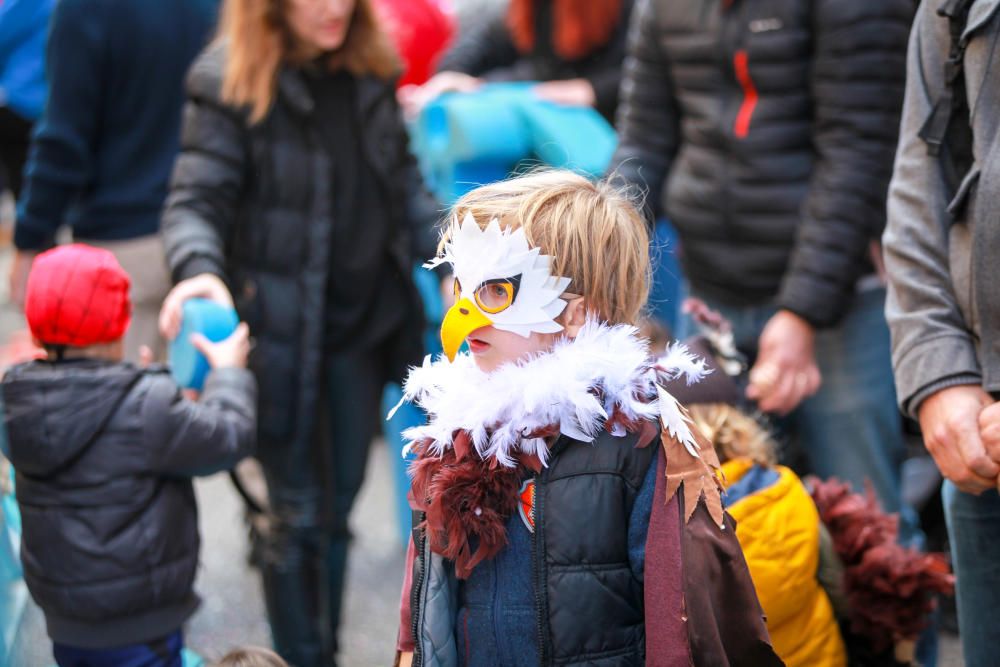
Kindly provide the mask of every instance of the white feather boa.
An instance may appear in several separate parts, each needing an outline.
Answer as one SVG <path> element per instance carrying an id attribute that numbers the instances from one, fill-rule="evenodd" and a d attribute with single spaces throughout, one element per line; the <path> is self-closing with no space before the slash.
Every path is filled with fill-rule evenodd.
<path id="1" fill-rule="evenodd" d="M 562 434 L 584 442 L 592 442 L 616 407 L 629 422 L 660 417 L 664 428 L 681 441 L 692 455 L 698 456 L 686 411 L 659 384 L 685 376 L 689 385 L 708 374 L 704 361 L 688 352 L 682 344 L 669 345 L 666 356 L 653 363 L 647 345 L 633 325 L 607 325 L 590 320 L 574 339 L 561 339 L 551 351 L 520 362 L 506 364 L 488 374 L 478 369 L 470 353 L 459 354 L 452 364 L 442 357 L 433 362 L 428 355 L 422 366 L 412 368 L 405 382 L 402 402 L 414 402 L 429 414 L 428 424 L 404 430 L 405 456 L 414 442 L 431 441 L 431 449 L 439 455 L 452 446 L 453 435 L 466 430 L 480 456 L 513 467 L 517 453 L 535 454 L 545 465 L 549 451 L 544 439 L 525 437 L 531 433 L 557 424 Z M 626 435 L 620 427 L 613 435 Z"/>

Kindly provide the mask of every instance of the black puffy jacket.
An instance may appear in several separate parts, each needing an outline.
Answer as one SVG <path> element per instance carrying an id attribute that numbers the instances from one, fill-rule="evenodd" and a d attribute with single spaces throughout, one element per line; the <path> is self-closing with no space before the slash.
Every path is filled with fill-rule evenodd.
<path id="1" fill-rule="evenodd" d="M 914 3 L 910 0 L 640 0 L 634 13 L 618 118 L 621 144 L 613 162 L 627 180 L 648 187 L 650 198 L 659 198 L 682 238 L 684 267 L 695 291 L 732 304 L 773 302 L 819 326 L 833 325 L 845 311 L 859 277 L 871 272 L 869 249 L 884 228 L 886 192 L 891 173 L 903 93 L 907 39 Z"/>
<path id="2" fill-rule="evenodd" d="M 141 370 L 131 365 L 87 360 L 55 362 L 33 362 L 10 369 L 2 380 L 5 417 L 23 527 L 21 555 L 28 590 L 45 614 L 49 634 L 55 642 L 86 648 L 105 648 L 153 640 L 179 629 L 199 604 L 193 588 L 199 553 L 197 507 L 190 477 L 230 468 L 254 448 L 255 382 L 247 370 L 223 369 L 209 374 L 200 402 L 186 401 L 166 370 Z"/>
<path id="3" fill-rule="evenodd" d="M 301 71 L 286 66 L 279 71 L 276 101 L 266 117 L 252 126 L 245 112 L 220 101 L 225 50 L 214 46 L 198 57 L 188 77 L 181 152 L 176 163 L 162 226 L 168 262 L 176 282 L 207 271 L 227 281 L 239 313 L 257 341 L 249 362 L 259 382 L 259 426 L 263 446 L 310 438 L 314 430 L 327 325 L 325 315 L 332 243 L 351 245 L 353 240 L 336 217 L 333 162 L 318 124 L 346 121 L 314 115 L 315 105 Z M 360 147 L 383 195 L 380 208 L 389 214 L 364 220 L 363 224 L 389 226 L 387 261 L 396 281 L 407 289 L 411 340 L 401 341 L 396 370 L 400 375 L 420 352 L 421 306 L 410 276 L 415 252 L 422 258 L 435 255 L 433 225 L 439 215 L 437 203 L 425 191 L 412 156 L 391 82 L 365 76 L 356 80 L 357 116 L 364 120 Z"/>

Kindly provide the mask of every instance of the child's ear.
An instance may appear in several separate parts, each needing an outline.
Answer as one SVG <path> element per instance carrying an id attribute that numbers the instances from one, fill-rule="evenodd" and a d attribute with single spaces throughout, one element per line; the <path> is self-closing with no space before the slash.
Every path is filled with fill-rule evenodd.
<path id="1" fill-rule="evenodd" d="M 585 323 L 587 318 L 587 312 L 585 299 L 581 296 L 568 301 L 567 305 L 561 316 L 565 334 L 571 338 L 575 338 Z"/>

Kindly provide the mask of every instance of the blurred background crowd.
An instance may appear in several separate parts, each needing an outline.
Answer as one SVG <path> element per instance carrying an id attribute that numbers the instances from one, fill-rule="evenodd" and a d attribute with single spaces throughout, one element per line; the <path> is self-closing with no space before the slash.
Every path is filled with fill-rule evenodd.
<path id="1" fill-rule="evenodd" d="M 399 431 L 421 417 L 407 408 L 383 423 L 406 366 L 436 350 L 435 332 L 449 295 L 419 263 L 435 255 L 438 225 L 453 200 L 475 186 L 544 164 L 611 178 L 632 191 L 654 230 L 655 283 L 644 329 L 656 342 L 692 336 L 699 326 L 680 306 L 690 296 L 728 321 L 735 356 L 744 361 L 745 400 L 779 437 L 780 459 L 798 471 L 847 480 L 900 516 L 900 541 L 919 550 L 948 551 L 938 469 L 924 450 L 913 410 L 927 395 L 897 396 L 893 374 L 881 237 L 904 96 L 908 38 L 916 6 L 912 0 L 786 2 L 735 0 L 0 0 L 0 262 L 5 276 L 0 322 L 5 367 L 33 354 L 20 310 L 28 271 L 36 253 L 70 238 L 111 250 L 132 277 L 133 323 L 126 340 L 127 356 L 138 362 L 142 345 L 164 362 L 185 301 L 196 296 L 234 305 L 255 339 L 250 365 L 260 384 L 258 455 L 239 469 L 239 490 L 225 474 L 198 481 L 203 560 L 197 586 L 205 602 L 186 630 L 188 647 L 211 659 L 238 644 L 274 645 L 294 664 L 317 665 L 334 652 L 343 666 L 391 663 L 403 560 L 410 523 Z M 52 662 L 43 620 L 19 583 L 10 469 L 0 466 L 6 511 L 0 543 L 0 663 L 36 667 Z M 925 664 L 964 665 L 953 607 L 944 599 L 923 652 Z"/>

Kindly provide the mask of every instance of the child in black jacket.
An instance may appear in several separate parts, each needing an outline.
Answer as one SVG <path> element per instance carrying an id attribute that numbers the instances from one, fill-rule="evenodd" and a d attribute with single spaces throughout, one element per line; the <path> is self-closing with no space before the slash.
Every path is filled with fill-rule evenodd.
<path id="1" fill-rule="evenodd" d="M 122 338 L 130 320 L 129 279 L 110 252 L 81 245 L 62 246 L 37 257 L 27 287 L 26 314 L 34 339 L 47 350 L 48 358 L 14 367 L 3 379 L 3 388 L 11 461 L 16 471 L 17 495 L 23 519 L 22 563 L 29 591 L 45 615 L 59 665 L 108 665 L 146 658 L 144 664 L 181 665 L 181 626 L 199 604 L 193 589 L 199 549 L 196 502 L 190 477 L 228 469 L 252 451 L 255 433 L 255 382 L 245 367 L 248 344 L 246 325 L 220 344 L 194 339 L 213 367 L 199 402 L 187 400 L 163 368 L 139 368 L 122 361 Z"/>

